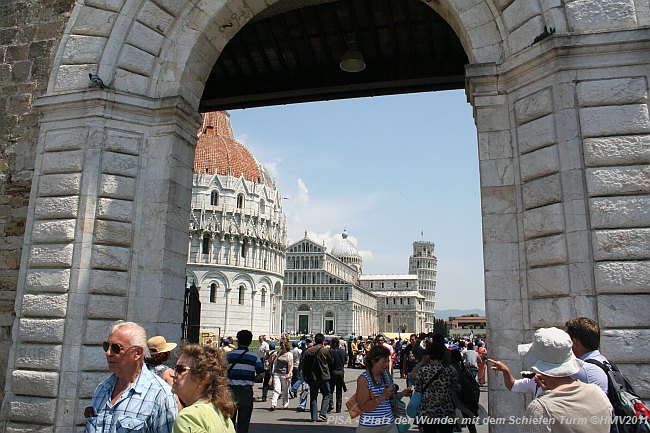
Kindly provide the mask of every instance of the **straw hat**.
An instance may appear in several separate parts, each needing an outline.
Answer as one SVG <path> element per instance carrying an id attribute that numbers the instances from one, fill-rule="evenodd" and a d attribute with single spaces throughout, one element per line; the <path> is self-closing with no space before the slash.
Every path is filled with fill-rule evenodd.
<path id="1" fill-rule="evenodd" d="M 148 348 L 151 353 L 159 353 L 168 352 L 174 349 L 178 345 L 175 343 L 167 343 L 165 338 L 162 336 L 154 336 L 148 340 L 147 344 Z"/>
<path id="2" fill-rule="evenodd" d="M 553 377 L 560 377 L 569 376 L 579 371 L 582 367 L 584 362 L 576 358 L 572 350 L 572 341 L 568 334 L 564 331 L 554 327 L 549 328 L 540 328 L 535 332 L 533 342 L 529 344 L 523 344 L 518 346 L 518 352 L 530 369 L 538 373 Z"/>

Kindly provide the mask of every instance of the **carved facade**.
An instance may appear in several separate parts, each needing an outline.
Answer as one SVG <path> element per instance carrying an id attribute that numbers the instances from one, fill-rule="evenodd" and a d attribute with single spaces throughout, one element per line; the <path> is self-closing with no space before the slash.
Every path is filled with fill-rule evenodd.
<path id="1" fill-rule="evenodd" d="M 265 170 L 243 146 L 234 139 L 227 112 L 204 113 L 202 127 L 198 135 L 192 187 L 192 208 L 189 225 L 189 243 L 187 268 L 188 284 L 198 287 L 201 301 L 201 330 L 227 336 L 234 335 L 241 329 L 248 329 L 255 334 L 280 334 L 282 287 L 284 275 L 286 235 L 286 218 L 282 210 L 282 196 Z"/>

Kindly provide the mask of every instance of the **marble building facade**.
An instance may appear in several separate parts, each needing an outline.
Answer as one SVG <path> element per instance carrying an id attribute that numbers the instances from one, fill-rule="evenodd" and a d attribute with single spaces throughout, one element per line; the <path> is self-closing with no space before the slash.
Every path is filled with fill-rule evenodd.
<path id="1" fill-rule="evenodd" d="M 282 209 L 282 196 L 275 186 L 271 177 L 264 168 L 235 138 L 226 112 L 212 112 L 203 114 L 203 123 L 199 132 L 194 167 L 188 250 L 187 281 L 197 287 L 201 302 L 201 330 L 222 335 L 235 335 L 240 329 L 248 329 L 255 334 L 280 334 L 286 239 L 286 218 Z"/>

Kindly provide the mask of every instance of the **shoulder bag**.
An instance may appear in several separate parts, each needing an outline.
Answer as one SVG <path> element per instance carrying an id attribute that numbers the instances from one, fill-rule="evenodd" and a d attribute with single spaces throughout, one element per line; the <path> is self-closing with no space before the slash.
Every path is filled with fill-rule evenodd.
<path id="1" fill-rule="evenodd" d="M 408 417 L 415 418 L 418 409 L 423 395 L 426 390 L 439 375 L 443 371 L 440 369 L 427 383 L 420 391 L 414 391 L 411 397 L 406 410 Z"/>

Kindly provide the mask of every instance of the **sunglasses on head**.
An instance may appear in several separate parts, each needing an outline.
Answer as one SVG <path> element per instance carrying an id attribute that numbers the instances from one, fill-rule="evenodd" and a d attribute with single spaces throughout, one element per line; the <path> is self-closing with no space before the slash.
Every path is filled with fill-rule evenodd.
<path id="1" fill-rule="evenodd" d="M 129 350 L 131 348 L 136 346 L 128 347 L 130 348 L 125 348 L 119 344 L 117 343 L 110 343 L 106 341 L 104 341 L 102 346 L 105 353 L 110 348 L 112 354 L 119 354 L 123 351 Z"/>
<path id="2" fill-rule="evenodd" d="M 177 364 L 174 368 L 174 372 L 179 375 L 188 370 L 191 370 L 191 367 L 180 364 Z"/>

